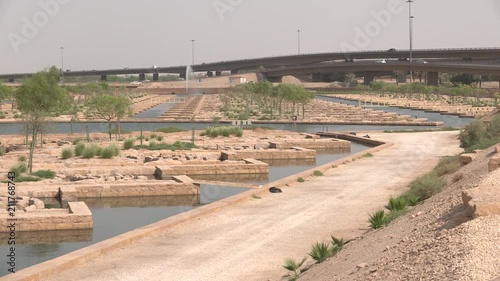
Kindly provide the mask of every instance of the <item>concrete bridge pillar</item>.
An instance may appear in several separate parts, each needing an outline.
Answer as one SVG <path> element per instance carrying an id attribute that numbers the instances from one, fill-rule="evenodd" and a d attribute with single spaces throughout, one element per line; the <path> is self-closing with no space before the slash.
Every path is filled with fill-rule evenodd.
<path id="1" fill-rule="evenodd" d="M 8 81 L 10 83 L 14 83 L 15 81 L 15 79 L 13 78 L 9 78 Z"/>
<path id="2" fill-rule="evenodd" d="M 101 77 L 101 81 L 107 81 L 107 75 L 106 74 L 102 74 Z"/>
<path id="3" fill-rule="evenodd" d="M 239 74 L 239 70 L 231 70 L 231 75 L 234 75 Z"/>
<path id="4" fill-rule="evenodd" d="M 153 76 L 153 81 L 159 81 L 159 74 L 158 73 L 154 73 Z"/>
<path id="5" fill-rule="evenodd" d="M 180 73 L 179 78 L 186 79 L 186 75 L 187 77 L 186 73 Z"/>
<path id="6" fill-rule="evenodd" d="M 373 83 L 375 77 L 374 73 L 369 72 L 365 72 L 364 77 L 364 85 L 369 85 Z"/>
<path id="7" fill-rule="evenodd" d="M 427 85 L 430 86 L 438 86 L 439 84 L 439 73 L 437 72 L 428 72 L 427 75 Z"/>
<path id="8" fill-rule="evenodd" d="M 144 73 L 140 73 L 139 76 L 139 80 L 142 81 L 146 80 L 146 75 Z"/>
<path id="9" fill-rule="evenodd" d="M 213 77 L 213 72 L 212 71 L 208 71 L 207 73 L 207 77 Z"/>
<path id="10" fill-rule="evenodd" d="M 321 82 L 322 78 L 322 74 L 320 73 L 313 73 L 312 76 L 312 82 Z"/>
<path id="11" fill-rule="evenodd" d="M 217 77 L 222 76 L 222 71 L 216 71 L 216 75 Z"/>

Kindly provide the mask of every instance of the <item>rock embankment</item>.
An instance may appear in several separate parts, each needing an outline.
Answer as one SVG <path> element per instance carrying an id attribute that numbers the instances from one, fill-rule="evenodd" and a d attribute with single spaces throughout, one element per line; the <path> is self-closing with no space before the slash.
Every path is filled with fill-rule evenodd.
<path id="1" fill-rule="evenodd" d="M 499 203 L 500 169 L 488 174 L 488 162 L 495 156 L 493 148 L 476 154 L 472 162 L 446 178 L 449 184 L 444 191 L 427 200 L 404 216 L 399 218 L 386 227 L 375 231 L 369 231 L 363 236 L 348 244 L 340 254 L 326 262 L 307 271 L 299 280 L 468 280 L 491 281 L 500 276 L 500 217 L 496 211 Z M 466 194 L 466 205 L 462 200 L 462 194 Z"/>

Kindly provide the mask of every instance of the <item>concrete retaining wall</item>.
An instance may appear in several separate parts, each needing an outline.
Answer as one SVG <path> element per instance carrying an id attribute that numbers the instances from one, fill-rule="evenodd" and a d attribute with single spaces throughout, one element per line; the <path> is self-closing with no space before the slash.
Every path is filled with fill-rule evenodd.
<path id="1" fill-rule="evenodd" d="M 286 140 L 282 142 L 270 142 L 270 148 L 277 149 L 290 149 L 294 147 L 300 147 L 309 149 L 328 150 L 333 150 L 350 151 L 351 146 L 349 141 L 340 140 L 336 139 L 304 139 L 302 140 Z"/>
<path id="2" fill-rule="evenodd" d="M 53 230 L 89 229 L 93 228 L 92 214 L 84 202 L 69 202 L 69 209 L 42 209 L 25 212 L 21 210 L 17 210 L 15 218 L 18 219 L 15 221 L 16 227 L 16 231 L 30 231 Z M 10 232 L 9 228 L 7 226 L 13 221 L 8 221 L 7 213 L 0 214 L 0 232 Z"/>
<path id="3" fill-rule="evenodd" d="M 261 150 L 253 150 L 231 151 L 225 151 L 221 152 L 221 160 L 240 160 L 250 158 L 261 160 L 284 160 L 307 159 L 316 159 L 316 151 L 299 147 L 295 147 L 288 150 L 265 149 Z"/>
<path id="4" fill-rule="evenodd" d="M 268 164 L 255 160 L 245 159 L 245 161 L 225 161 L 221 164 L 213 165 L 182 165 L 160 166 L 156 166 L 155 175 L 160 178 L 167 178 L 176 175 L 215 175 L 222 174 L 226 175 L 243 174 L 269 174 Z"/>

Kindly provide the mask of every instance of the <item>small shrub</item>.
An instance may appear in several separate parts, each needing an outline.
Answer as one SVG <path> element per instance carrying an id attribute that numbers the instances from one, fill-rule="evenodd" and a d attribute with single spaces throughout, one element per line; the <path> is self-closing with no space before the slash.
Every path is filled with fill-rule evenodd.
<path id="1" fill-rule="evenodd" d="M 96 156 L 100 156 L 102 153 L 102 148 L 94 144 L 92 144 L 86 146 L 82 153 L 82 157 L 86 159 L 90 159 L 95 157 Z"/>
<path id="2" fill-rule="evenodd" d="M 387 209 L 391 211 L 400 211 L 405 209 L 406 207 L 406 202 L 404 198 L 402 197 L 398 198 L 390 198 L 388 206 L 386 206 Z"/>
<path id="3" fill-rule="evenodd" d="M 21 119 L 22 117 L 22 115 L 18 114 L 14 114 L 13 117 L 15 119 Z"/>
<path id="4" fill-rule="evenodd" d="M 445 157 L 441 159 L 435 170 L 438 176 L 442 176 L 449 173 L 453 172 L 460 168 L 461 165 L 459 160 L 459 156 L 453 156 L 449 157 Z"/>
<path id="5" fill-rule="evenodd" d="M 156 139 L 157 137 L 157 135 L 155 134 L 151 134 L 150 137 L 152 139 Z"/>
<path id="6" fill-rule="evenodd" d="M 134 147 L 135 143 L 135 140 L 132 138 L 128 138 L 130 139 L 125 140 L 124 145 L 124 149 L 127 150 L 128 150 Z"/>
<path id="7" fill-rule="evenodd" d="M 0 156 L 4 156 L 6 153 L 6 151 L 4 147 L 2 145 L 0 148 Z"/>
<path id="8" fill-rule="evenodd" d="M 78 142 L 75 147 L 74 152 L 75 152 L 75 156 L 80 157 L 78 156 L 82 156 L 83 151 L 84 151 L 86 146 L 85 143 L 81 142 Z"/>
<path id="9" fill-rule="evenodd" d="M 51 170 L 39 170 L 34 173 L 34 175 L 40 178 L 47 179 L 54 179 L 56 174 L 56 172 Z"/>
<path id="10" fill-rule="evenodd" d="M 62 155 L 62 159 L 64 159 L 65 160 L 70 158 L 73 157 L 73 150 L 69 148 L 65 148 L 64 150 L 63 148 Z"/>
<path id="11" fill-rule="evenodd" d="M 10 168 L 9 172 L 11 172 L 15 173 L 16 176 L 27 172 L 27 165 L 24 163 L 19 163 L 14 166 Z"/>
<path id="12" fill-rule="evenodd" d="M 313 173 L 313 176 L 319 177 L 320 176 L 324 176 L 324 175 L 321 171 L 317 170 L 316 169 Z"/>
<path id="13" fill-rule="evenodd" d="M 157 142 L 153 140 L 152 139 L 149 143 L 149 147 L 153 147 L 157 146 Z"/>
<path id="14" fill-rule="evenodd" d="M 302 183 L 306 181 L 301 177 L 300 176 L 297 180 L 297 182 Z"/>
<path id="15" fill-rule="evenodd" d="M 403 196 L 404 199 L 407 204 L 407 205 L 411 206 L 415 206 L 419 204 L 422 200 L 421 201 L 421 197 L 417 196 L 415 193 L 410 191 L 411 192 L 408 192 L 404 195 Z"/>
<path id="16" fill-rule="evenodd" d="M 336 165 L 332 165 L 333 170 L 334 169 L 339 167 Z"/>
<path id="17" fill-rule="evenodd" d="M 62 146 L 64 145 L 64 142 L 60 140 L 57 141 L 57 146 L 61 147 Z"/>
<path id="18" fill-rule="evenodd" d="M 77 145 L 77 144 L 85 141 L 85 140 L 81 138 L 78 138 L 74 139 L 72 143 L 74 144 L 72 145 Z"/>
<path id="19" fill-rule="evenodd" d="M 309 255 L 312 259 L 316 261 L 317 264 L 324 262 L 327 259 L 333 256 L 333 252 L 332 250 L 327 243 L 322 243 L 316 242 L 313 246 Z"/>
<path id="20" fill-rule="evenodd" d="M 101 157 L 105 159 L 111 159 L 116 156 L 118 156 L 120 151 L 118 147 L 115 145 L 113 144 L 108 146 L 103 149 L 102 148 L 102 152 Z"/>
<path id="21" fill-rule="evenodd" d="M 18 159 L 19 162 L 25 162 L 27 160 L 26 157 L 27 156 L 21 155 L 23 156 L 19 156 Z"/>
<path id="22" fill-rule="evenodd" d="M 374 156 L 370 153 L 367 153 L 361 156 L 364 158 L 369 158 Z"/>
<path id="23" fill-rule="evenodd" d="M 162 140 L 163 142 L 164 137 L 162 136 L 157 136 L 157 138 L 156 139 L 161 142 Z"/>
<path id="24" fill-rule="evenodd" d="M 252 198 L 255 199 L 261 199 L 263 198 L 254 194 L 252 194 Z"/>
<path id="25" fill-rule="evenodd" d="M 305 257 L 302 261 L 298 262 L 293 259 L 290 258 L 285 260 L 285 265 L 284 263 L 283 267 L 290 272 L 282 278 L 287 278 L 288 281 L 294 281 L 296 280 L 301 276 L 299 275 L 305 271 L 305 269 L 301 269 L 302 266 L 307 259 L 307 257 Z"/>
<path id="26" fill-rule="evenodd" d="M 384 226 L 385 224 L 385 214 L 383 210 L 380 210 L 369 216 L 371 217 L 369 219 L 370 227 L 373 229 L 378 229 Z"/>
<path id="27" fill-rule="evenodd" d="M 445 184 L 444 180 L 438 177 L 435 172 L 422 176 L 416 179 L 411 185 L 411 191 L 422 200 L 428 199 L 435 194 L 441 191 L 441 190 Z"/>
<path id="28" fill-rule="evenodd" d="M 332 240 L 331 242 L 332 244 L 332 254 L 335 255 L 342 250 L 345 245 L 348 242 L 343 239 L 339 239 L 333 236 L 331 236 Z"/>
<path id="29" fill-rule="evenodd" d="M 384 225 L 387 225 L 397 218 L 401 216 L 406 214 L 407 213 L 407 209 L 403 209 L 401 210 L 388 212 L 390 213 L 384 216 Z"/>

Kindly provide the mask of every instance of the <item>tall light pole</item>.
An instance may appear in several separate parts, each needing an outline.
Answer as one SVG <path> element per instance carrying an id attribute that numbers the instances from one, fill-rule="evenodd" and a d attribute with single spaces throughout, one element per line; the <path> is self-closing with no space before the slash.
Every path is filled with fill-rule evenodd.
<path id="1" fill-rule="evenodd" d="M 413 83 L 413 20 L 414 18 L 412 14 L 412 3 L 415 1 L 413 0 L 407 0 L 407 2 L 409 5 L 409 34 L 410 54 L 410 83 Z"/>
<path id="2" fill-rule="evenodd" d="M 301 53 L 301 36 L 300 38 L 301 30 L 299 29 L 297 30 L 298 36 L 298 55 L 302 54 Z"/>
<path id="3" fill-rule="evenodd" d="M 196 64 L 195 63 L 195 40 L 191 40 L 192 44 L 192 65 Z"/>
<path id="4" fill-rule="evenodd" d="M 61 53 L 61 83 L 64 83 L 64 47 L 60 47 Z"/>

